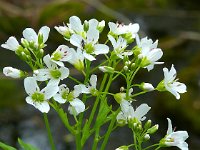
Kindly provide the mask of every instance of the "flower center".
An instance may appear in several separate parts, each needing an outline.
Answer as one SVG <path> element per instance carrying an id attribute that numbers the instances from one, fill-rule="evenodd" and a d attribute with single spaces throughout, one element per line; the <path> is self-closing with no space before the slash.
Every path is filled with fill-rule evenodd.
<path id="1" fill-rule="evenodd" d="M 54 52 L 52 55 L 52 59 L 56 61 L 59 61 L 62 57 L 61 53 L 59 52 Z"/>
<path id="2" fill-rule="evenodd" d="M 36 92 L 31 95 L 33 96 L 31 96 L 33 101 L 38 102 L 40 103 L 44 101 L 44 94 L 42 93 Z"/>
<path id="3" fill-rule="evenodd" d="M 90 54 L 94 52 L 94 48 L 92 43 L 89 43 L 85 45 L 85 49 L 88 54 Z"/>
<path id="4" fill-rule="evenodd" d="M 57 79 L 61 77 L 61 72 L 60 71 L 55 69 L 56 70 L 51 70 L 50 73 L 53 78 Z"/>

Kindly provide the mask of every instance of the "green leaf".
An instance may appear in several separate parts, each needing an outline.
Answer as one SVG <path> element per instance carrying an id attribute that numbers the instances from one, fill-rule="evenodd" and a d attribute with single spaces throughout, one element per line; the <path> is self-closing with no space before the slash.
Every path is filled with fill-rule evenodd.
<path id="1" fill-rule="evenodd" d="M 39 149 L 31 145 L 24 142 L 19 138 L 18 137 L 18 142 L 23 149 L 26 150 L 39 150 Z"/>
<path id="2" fill-rule="evenodd" d="M 15 148 L 5 144 L 1 142 L 0 143 L 0 148 L 4 150 L 18 150 L 16 149 Z"/>

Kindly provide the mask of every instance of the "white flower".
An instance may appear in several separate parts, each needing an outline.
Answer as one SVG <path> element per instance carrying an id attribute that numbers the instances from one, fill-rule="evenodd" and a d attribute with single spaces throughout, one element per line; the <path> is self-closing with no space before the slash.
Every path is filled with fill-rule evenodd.
<path id="1" fill-rule="evenodd" d="M 39 37 L 41 38 L 42 36 L 42 45 L 43 44 L 46 42 L 49 36 L 50 28 L 46 26 L 42 26 L 44 27 L 41 27 L 38 33 L 38 34 L 31 28 L 26 28 L 23 32 L 23 36 L 27 41 L 32 42 L 33 42 L 35 47 L 37 48 L 39 45 L 37 44 L 41 44 L 41 43 L 38 43 L 39 39 Z"/>
<path id="2" fill-rule="evenodd" d="M 76 52 L 73 48 L 71 49 L 70 50 L 72 57 L 67 61 L 74 66 L 77 70 L 82 71 L 84 68 L 84 56 L 82 50 L 81 52 L 81 48 L 80 50 L 78 47 Z"/>
<path id="3" fill-rule="evenodd" d="M 12 36 L 10 37 L 9 38 L 5 43 L 6 44 L 2 44 L 1 47 L 2 47 L 9 50 L 14 51 L 16 51 L 19 47 L 20 46 L 18 42 L 15 37 Z"/>
<path id="4" fill-rule="evenodd" d="M 163 53 L 161 49 L 159 48 L 157 48 L 158 43 L 158 39 L 157 41 L 153 43 L 154 42 L 150 39 L 147 39 L 147 37 L 141 39 L 141 42 L 138 35 L 136 35 L 136 39 L 137 45 L 140 49 L 141 47 L 141 51 L 138 57 L 143 60 L 142 61 L 141 63 L 143 68 L 144 67 L 148 69 L 148 71 L 149 71 L 153 69 L 155 64 L 163 64 L 163 62 L 155 62 L 158 60 L 162 57 Z"/>
<path id="5" fill-rule="evenodd" d="M 110 30 L 111 34 L 117 35 L 130 34 L 131 37 L 129 38 L 135 38 L 136 35 L 139 30 L 139 24 L 135 23 L 135 24 L 130 23 L 129 25 L 125 25 L 116 23 L 116 24 L 112 22 L 110 22 L 108 23 Z"/>
<path id="6" fill-rule="evenodd" d="M 24 72 L 18 69 L 11 67 L 4 67 L 3 70 L 4 75 L 14 78 L 19 78 L 24 76 Z"/>
<path id="7" fill-rule="evenodd" d="M 64 45 L 60 45 L 56 50 L 56 52 L 55 50 L 51 56 L 52 61 L 59 65 L 60 66 L 64 66 L 63 62 L 70 60 L 72 58 L 72 54 L 73 48 L 69 48 L 69 47 Z"/>
<path id="8" fill-rule="evenodd" d="M 167 134 L 163 141 L 165 142 L 163 143 L 164 145 L 169 147 L 172 146 L 176 146 L 182 150 L 188 150 L 188 144 L 184 141 L 189 137 L 187 131 L 178 131 L 174 132 L 172 128 L 172 124 L 170 119 L 168 118 L 167 117 L 168 123 L 168 127 Z"/>
<path id="9" fill-rule="evenodd" d="M 175 65 L 172 65 L 170 71 L 166 68 L 163 68 L 164 76 L 164 85 L 167 91 L 168 91 L 173 94 L 176 98 L 176 99 L 180 99 L 180 94 L 178 93 L 185 93 L 186 91 L 186 85 L 183 83 L 177 82 L 177 79 L 175 79 L 177 74 L 175 69 L 174 66 Z"/>
<path id="10" fill-rule="evenodd" d="M 74 31 L 70 30 L 70 28 L 69 28 L 65 25 L 63 26 L 56 26 L 54 27 L 60 34 L 64 36 L 66 40 L 69 40 L 72 32 Z"/>
<path id="11" fill-rule="evenodd" d="M 83 54 L 85 58 L 91 61 L 96 60 L 94 56 L 92 55 L 107 54 L 109 51 L 109 47 L 107 45 L 103 44 L 99 44 L 97 43 L 99 38 L 99 32 L 98 30 L 94 28 L 90 28 L 87 32 L 86 35 L 86 39 L 85 39 L 81 36 L 77 34 L 72 35 L 70 39 L 70 43 L 75 46 L 83 50 Z"/>
<path id="12" fill-rule="evenodd" d="M 62 67 L 62 65 L 59 69 L 57 66 L 57 64 L 52 61 L 49 55 L 47 55 L 43 58 L 45 65 L 46 63 L 47 68 L 41 69 L 39 69 L 35 71 L 34 72 L 36 76 L 36 80 L 39 81 L 45 81 L 49 79 L 51 80 L 48 82 L 54 82 L 55 84 L 59 84 L 60 80 L 62 80 L 68 77 L 69 75 L 69 69 L 65 67 Z"/>
<path id="13" fill-rule="evenodd" d="M 48 113 L 48 112 L 50 109 L 48 102 L 49 99 L 56 94 L 59 88 L 58 87 L 56 84 L 49 84 L 43 89 L 41 91 L 37 84 L 36 79 L 33 77 L 26 77 L 24 81 L 24 85 L 26 93 L 30 96 L 26 97 L 26 101 L 27 103 L 32 105 L 36 108 L 38 109 L 43 113 Z"/>
<path id="14" fill-rule="evenodd" d="M 81 88 L 82 93 L 86 93 L 87 94 L 91 93 L 92 95 L 96 95 L 97 93 L 97 88 L 96 90 L 97 82 L 97 76 L 93 74 L 92 76 L 91 74 L 90 81 L 90 85 L 79 84 L 79 85 Z"/>
<path id="15" fill-rule="evenodd" d="M 135 117 L 138 121 L 142 121 L 146 119 L 146 117 L 144 115 L 148 114 L 146 113 L 152 108 L 150 107 L 146 104 L 142 104 L 134 110 L 134 109 L 131 104 L 131 103 L 126 100 L 122 100 L 120 105 L 121 107 L 121 112 L 119 112 L 119 114 L 117 116 L 117 120 L 118 122 L 123 121 L 125 121 L 127 123 L 130 119 L 134 119 Z"/>
<path id="16" fill-rule="evenodd" d="M 68 87 L 65 85 L 63 84 L 59 86 L 59 93 L 55 94 L 53 98 L 58 102 L 62 104 L 66 102 L 67 100 L 70 104 L 70 105 L 68 109 L 69 109 L 70 114 L 75 115 L 75 116 L 84 111 L 85 109 L 85 105 L 78 97 L 81 93 L 81 87 L 78 85 L 74 86 L 74 90 L 70 92 Z"/>
<path id="17" fill-rule="evenodd" d="M 123 59 L 125 55 L 126 56 L 129 56 L 133 54 L 133 52 L 129 51 L 130 52 L 126 51 L 125 50 L 128 45 L 127 46 L 127 41 L 123 38 L 120 36 L 117 40 L 117 42 L 114 37 L 110 35 L 108 35 L 108 38 L 111 42 L 114 49 L 114 53 L 120 58 Z"/>

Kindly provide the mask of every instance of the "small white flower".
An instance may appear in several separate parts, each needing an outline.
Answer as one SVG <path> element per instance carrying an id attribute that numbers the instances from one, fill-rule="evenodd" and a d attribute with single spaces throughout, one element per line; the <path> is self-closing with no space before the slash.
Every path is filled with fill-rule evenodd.
<path id="1" fill-rule="evenodd" d="M 77 70 L 82 71 L 84 68 L 84 56 L 82 50 L 81 52 L 81 48 L 80 50 L 78 47 L 76 52 L 73 48 L 71 49 L 70 50 L 72 57 L 67 61 L 74 66 Z"/>
<path id="2" fill-rule="evenodd" d="M 168 118 L 167 117 L 168 123 L 168 128 L 166 137 L 161 141 L 164 141 L 163 145 L 164 143 L 164 145 L 169 147 L 172 146 L 176 146 L 182 150 L 188 150 L 188 144 L 184 141 L 189 137 L 187 131 L 178 131 L 174 132 L 172 128 L 172 124 L 170 119 Z"/>
<path id="3" fill-rule="evenodd" d="M 134 109 L 131 104 L 131 103 L 126 100 L 122 100 L 120 105 L 121 107 L 121 112 L 119 112 L 119 114 L 117 116 L 117 121 L 121 122 L 119 121 L 123 120 L 126 121 L 127 124 L 128 120 L 136 118 L 139 121 L 143 121 L 147 118 L 144 115 L 148 114 L 146 113 L 152 108 L 150 107 L 146 104 L 142 104 L 134 110 Z"/>
<path id="4" fill-rule="evenodd" d="M 33 77 L 26 77 L 24 81 L 24 85 L 26 93 L 30 96 L 26 97 L 26 101 L 27 103 L 32 105 L 43 113 L 48 113 L 49 109 L 50 111 L 50 105 L 49 107 L 48 101 L 51 97 L 55 95 L 59 89 L 57 85 L 55 84 L 51 84 L 51 83 L 47 85 L 44 89 L 40 90 L 40 89 L 37 84 L 36 79 Z"/>
<path id="5" fill-rule="evenodd" d="M 4 67 L 3 70 L 4 75 L 8 76 L 9 77 L 15 78 L 19 78 L 24 76 L 24 72 L 18 69 L 11 67 Z"/>
<path id="6" fill-rule="evenodd" d="M 129 56 L 133 54 L 133 52 L 129 51 L 130 52 L 126 51 L 125 50 L 128 45 L 126 40 L 120 36 L 117 40 L 117 42 L 114 37 L 110 35 L 108 35 L 108 38 L 111 42 L 114 49 L 114 53 L 120 58 L 123 59 L 125 55 L 126 56 Z"/>
<path id="7" fill-rule="evenodd" d="M 72 53 L 73 49 L 68 47 L 69 46 L 61 45 L 56 49 L 56 52 L 55 50 L 51 56 L 52 61 L 59 65 L 60 66 L 64 66 L 63 62 L 68 61 L 72 58 Z"/>
<path id="8" fill-rule="evenodd" d="M 62 26 L 56 26 L 54 27 L 60 34 L 64 36 L 66 40 L 69 40 L 71 35 L 71 33 L 73 33 L 72 29 L 71 31 L 70 28 L 69 29 L 66 25 Z"/>
<path id="9" fill-rule="evenodd" d="M 91 74 L 90 81 L 90 85 L 79 84 L 79 85 L 81 88 L 82 93 L 86 93 L 87 94 L 91 93 L 92 95 L 96 95 L 97 93 L 97 88 L 96 90 L 97 82 L 97 76 L 93 74 L 92 76 Z"/>
<path id="10" fill-rule="evenodd" d="M 39 81 L 45 81 L 49 79 L 51 80 L 48 82 L 54 82 L 55 84 L 59 84 L 60 80 L 62 80 L 68 77 L 69 75 L 69 69 L 65 67 L 62 67 L 62 65 L 59 69 L 57 66 L 57 64 L 52 61 L 49 55 L 47 55 L 43 58 L 45 65 L 46 63 L 47 68 L 41 69 L 39 69 L 35 71 L 34 72 L 36 76 L 36 80 Z"/>
<path id="11" fill-rule="evenodd" d="M 174 66 L 175 65 L 172 65 L 170 70 L 166 69 L 168 68 L 163 68 L 164 76 L 164 85 L 167 91 L 168 91 L 173 94 L 176 98 L 176 99 L 180 99 L 180 94 L 178 93 L 185 93 L 186 91 L 186 85 L 183 83 L 177 82 L 177 79 L 175 79 L 177 74 L 175 69 Z"/>
<path id="12" fill-rule="evenodd" d="M 139 30 L 139 24 L 135 23 L 135 24 L 130 23 L 129 25 L 125 25 L 116 23 L 116 24 L 112 22 L 110 22 L 108 23 L 110 30 L 111 34 L 118 35 L 130 34 L 131 37 L 129 38 L 135 38 L 136 35 Z"/>
<path id="13" fill-rule="evenodd" d="M 141 59 L 142 59 L 142 67 L 144 67 L 148 69 L 148 71 L 149 71 L 153 69 L 155 64 L 163 64 L 163 62 L 156 62 L 162 57 L 163 53 L 162 50 L 159 48 L 157 48 L 158 43 L 158 39 L 157 41 L 153 43 L 154 42 L 150 39 L 147 39 L 147 37 L 141 39 L 141 42 L 138 35 L 136 35 L 136 39 L 137 45 L 140 49 L 141 47 L 141 52 L 138 57 Z"/>
<path id="14" fill-rule="evenodd" d="M 92 55 L 107 54 L 109 51 L 109 47 L 107 45 L 103 44 L 99 44 L 97 43 L 99 38 L 99 32 L 98 30 L 94 28 L 90 28 L 87 32 L 86 35 L 86 39 L 85 39 L 81 36 L 77 34 L 72 35 L 70 39 L 70 43 L 75 46 L 83 50 L 83 54 L 85 58 L 91 61 L 96 60 L 94 56 Z"/>
<path id="15" fill-rule="evenodd" d="M 35 47 L 38 47 L 39 46 L 38 43 L 39 45 L 38 40 L 39 36 L 42 36 L 43 42 L 42 40 L 43 45 L 47 40 L 49 36 L 50 28 L 46 26 L 42 26 L 44 27 L 41 27 L 38 33 L 38 34 L 31 28 L 26 28 L 23 32 L 23 36 L 27 41 L 32 42 L 34 43 Z"/>
<path id="16" fill-rule="evenodd" d="M 15 37 L 12 36 L 10 37 L 9 38 L 5 43 L 6 44 L 2 44 L 1 47 L 2 47 L 9 50 L 14 51 L 16 51 L 19 47 L 20 46 L 18 42 Z"/>

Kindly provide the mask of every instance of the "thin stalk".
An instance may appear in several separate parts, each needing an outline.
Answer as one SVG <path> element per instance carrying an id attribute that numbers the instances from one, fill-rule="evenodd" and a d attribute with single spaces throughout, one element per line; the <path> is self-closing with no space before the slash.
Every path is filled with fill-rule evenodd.
<path id="1" fill-rule="evenodd" d="M 113 127 L 115 123 L 117 114 L 119 113 L 120 109 L 119 107 L 116 112 L 115 113 L 115 114 L 112 119 L 109 126 L 107 131 L 105 135 L 105 137 L 102 143 L 100 150 L 105 150 L 106 145 L 108 141 L 108 139 L 110 135 L 113 130 Z"/>
<path id="2" fill-rule="evenodd" d="M 48 137 L 51 147 L 51 150 L 56 150 L 55 146 L 51 132 L 49 123 L 48 118 L 46 113 L 43 113 L 43 115 L 45 123 L 46 129 L 47 129 Z"/>
<path id="3" fill-rule="evenodd" d="M 156 146 L 158 146 L 158 148 L 160 148 L 159 144 L 153 144 L 155 145 L 147 146 L 149 147 L 142 149 L 145 150 L 152 148 Z"/>

